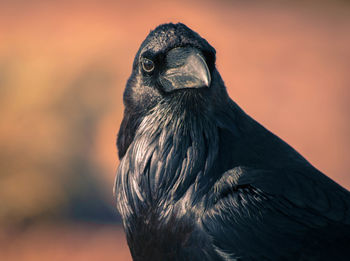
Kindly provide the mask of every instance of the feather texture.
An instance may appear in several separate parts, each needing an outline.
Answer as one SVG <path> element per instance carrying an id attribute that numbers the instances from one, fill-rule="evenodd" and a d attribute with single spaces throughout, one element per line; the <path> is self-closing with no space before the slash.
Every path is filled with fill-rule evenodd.
<path id="1" fill-rule="evenodd" d="M 129 246 L 134 260 L 337 260 L 350 260 L 350 193 L 315 168 L 291 147 L 247 115 L 229 98 L 220 75 L 215 66 L 215 50 L 200 36 L 182 24 L 165 24 L 153 30 L 142 44 L 135 58 L 132 73 L 127 83 L 124 95 L 125 110 L 117 141 L 121 161 L 117 171 L 115 190 L 118 210 L 122 216 Z M 159 78 L 172 66 L 171 71 L 182 72 L 176 68 L 177 63 L 167 64 L 167 52 L 179 47 L 172 54 L 171 59 L 184 59 L 194 47 L 206 65 L 200 64 L 210 71 L 211 86 L 199 86 L 171 91 L 172 85 L 162 86 Z M 146 58 L 154 63 L 154 70 L 143 71 L 141 62 Z M 186 71 L 186 79 L 191 79 L 191 74 L 202 70 Z"/>

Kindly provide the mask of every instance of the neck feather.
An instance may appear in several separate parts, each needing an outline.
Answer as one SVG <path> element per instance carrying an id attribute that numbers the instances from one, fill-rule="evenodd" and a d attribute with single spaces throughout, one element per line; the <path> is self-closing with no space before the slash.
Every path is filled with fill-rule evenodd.
<path id="1" fill-rule="evenodd" d="M 176 107 L 159 105 L 152 112 L 144 117 L 136 131 L 135 136 L 120 164 L 117 176 L 120 180 L 119 184 L 126 190 L 124 196 L 134 201 L 136 208 L 137 202 L 152 204 L 161 200 L 171 201 L 175 201 L 184 196 L 189 189 L 197 191 L 189 194 L 197 197 L 201 194 L 200 191 L 211 178 L 210 173 L 218 153 L 218 146 L 219 140 L 217 127 L 214 120 L 210 119 L 208 115 L 199 111 L 181 110 L 181 106 Z M 193 198 L 190 200 L 194 201 L 197 199 Z"/>

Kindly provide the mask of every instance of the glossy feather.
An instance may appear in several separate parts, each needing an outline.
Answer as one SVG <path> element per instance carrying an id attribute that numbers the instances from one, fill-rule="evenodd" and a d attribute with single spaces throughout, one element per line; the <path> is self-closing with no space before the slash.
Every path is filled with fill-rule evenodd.
<path id="1" fill-rule="evenodd" d="M 223 82 L 215 66 L 215 50 L 209 43 L 183 24 L 164 24 L 153 30 L 142 44 L 134 60 L 133 69 L 124 93 L 125 110 L 117 141 L 121 161 L 116 176 L 115 193 L 118 209 L 122 216 L 129 246 L 134 260 L 350 260 L 350 193 L 316 169 L 291 147 L 244 113 L 228 96 Z M 209 88 L 187 88 L 169 92 L 169 86 L 162 86 L 159 78 L 167 69 L 166 58 L 171 49 L 183 47 L 195 48 L 203 57 L 210 72 L 211 83 Z M 155 70 L 151 73 L 143 72 L 140 63 L 143 57 L 154 60 Z"/>

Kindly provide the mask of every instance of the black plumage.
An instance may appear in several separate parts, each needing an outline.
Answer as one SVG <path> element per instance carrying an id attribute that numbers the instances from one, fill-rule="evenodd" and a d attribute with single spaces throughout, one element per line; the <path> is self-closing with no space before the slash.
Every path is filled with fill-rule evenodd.
<path id="1" fill-rule="evenodd" d="M 215 66 L 215 51 L 208 42 L 183 24 L 164 24 L 152 31 L 142 44 L 134 60 L 132 71 L 124 93 L 125 112 L 118 136 L 117 144 L 121 161 L 117 173 L 115 188 L 117 206 L 122 218 L 133 260 L 350 260 L 350 193 L 316 169 L 292 148 L 247 115 L 229 98 L 222 80 Z"/>

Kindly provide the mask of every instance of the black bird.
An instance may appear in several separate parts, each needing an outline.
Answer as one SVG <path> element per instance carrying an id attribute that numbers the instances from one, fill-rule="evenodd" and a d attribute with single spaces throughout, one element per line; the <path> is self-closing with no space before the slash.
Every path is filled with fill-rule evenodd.
<path id="1" fill-rule="evenodd" d="M 116 175 L 115 192 L 117 206 L 122 218 L 133 260 L 331 260 L 350 260 L 350 193 L 315 168 L 291 147 L 244 113 L 240 107 L 229 98 L 225 86 L 215 65 L 216 53 L 214 48 L 204 39 L 183 24 L 161 24 L 147 36 L 136 55 L 124 95 L 125 110 L 117 141 L 121 161 Z"/>

